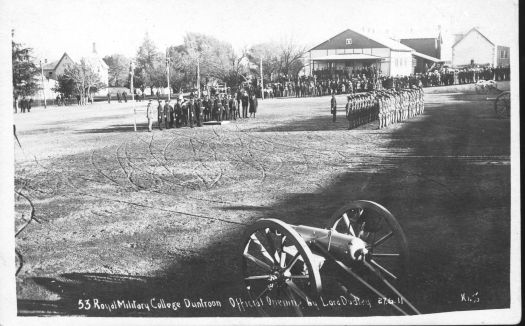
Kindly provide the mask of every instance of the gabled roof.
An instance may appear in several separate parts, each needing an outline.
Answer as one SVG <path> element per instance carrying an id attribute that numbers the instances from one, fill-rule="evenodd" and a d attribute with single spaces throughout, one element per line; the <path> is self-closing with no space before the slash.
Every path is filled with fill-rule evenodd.
<path id="1" fill-rule="evenodd" d="M 440 54 L 440 46 L 441 46 L 439 38 L 412 38 L 408 39 L 401 39 L 400 42 L 405 45 L 413 49 L 417 52 L 425 54 L 429 56 L 435 57 L 439 58 Z"/>
<path id="2" fill-rule="evenodd" d="M 414 55 L 427 60 L 438 63 L 445 62 L 445 61 L 428 55 L 421 53 L 417 52 L 413 52 L 413 56 Z"/>
<path id="3" fill-rule="evenodd" d="M 79 63 L 80 60 L 83 59 L 85 60 L 87 64 L 92 65 L 92 66 L 99 65 L 106 69 L 110 69 L 109 68 L 102 58 L 98 57 L 82 57 L 78 60 L 75 60 L 65 52 L 62 56 L 60 60 L 45 64 L 43 67 L 44 70 L 52 70 L 54 71 L 66 57 L 68 57 L 74 62 Z"/>
<path id="4" fill-rule="evenodd" d="M 367 34 L 363 32 L 357 32 L 350 29 L 346 29 L 346 30 L 338 34 L 316 46 L 309 50 L 324 49 L 346 48 L 344 41 L 347 35 L 353 36 L 358 38 L 362 42 L 367 44 L 363 48 L 385 47 L 395 51 L 405 51 L 410 52 L 414 50 L 404 45 L 399 42 L 389 38 L 380 36 L 373 34 Z"/>
<path id="5" fill-rule="evenodd" d="M 65 57 L 69 57 L 69 56 L 65 51 L 61 58 L 57 61 L 52 62 L 47 64 L 43 66 L 43 69 L 48 70 L 55 70 L 63 60 Z"/>
<path id="6" fill-rule="evenodd" d="M 474 27 L 471 29 L 458 40 L 452 45 L 452 49 L 453 48 L 470 34 L 473 32 L 476 32 L 489 42 L 490 44 L 495 45 L 492 41 L 491 41 L 484 35 L 475 27 Z"/>

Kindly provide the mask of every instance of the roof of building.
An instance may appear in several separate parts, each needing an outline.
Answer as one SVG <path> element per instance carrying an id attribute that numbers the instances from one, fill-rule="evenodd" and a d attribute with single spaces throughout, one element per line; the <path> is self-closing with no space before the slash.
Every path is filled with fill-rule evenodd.
<path id="1" fill-rule="evenodd" d="M 316 58 L 315 58 L 311 60 L 318 61 L 328 61 L 347 60 L 361 60 L 365 59 L 380 60 L 382 59 L 382 57 L 370 55 L 368 54 L 354 53 L 356 54 L 341 54 L 329 55 L 324 57 Z"/>
<path id="2" fill-rule="evenodd" d="M 93 66 L 101 66 L 106 69 L 110 69 L 102 58 L 96 56 L 82 57 L 78 60 L 76 60 L 70 56 L 65 52 L 64 53 L 60 59 L 46 64 L 43 67 L 44 70 L 54 70 L 58 67 L 61 62 L 65 57 L 69 57 L 72 61 L 77 63 L 81 60 L 84 59 L 87 64 Z"/>
<path id="3" fill-rule="evenodd" d="M 413 54 L 414 55 L 427 60 L 438 63 L 445 62 L 445 60 L 443 60 L 421 53 L 415 51 Z"/>
<path id="4" fill-rule="evenodd" d="M 413 49 L 418 52 L 431 56 L 439 56 L 439 47 L 438 47 L 440 40 L 439 38 L 413 38 L 409 39 L 401 39 L 400 42 L 405 45 Z"/>
<path id="5" fill-rule="evenodd" d="M 452 45 L 452 49 L 453 48 L 464 39 L 473 32 L 476 32 L 488 41 L 490 44 L 495 45 L 494 43 L 487 38 L 484 34 L 480 32 L 478 28 L 474 27 L 471 29 L 466 33 Z"/>
<path id="6" fill-rule="evenodd" d="M 355 47 L 369 48 L 385 47 L 395 51 L 414 51 L 407 46 L 402 44 L 399 42 L 392 39 L 375 34 L 368 34 L 364 32 L 358 32 L 348 29 L 340 33 L 309 50 L 328 49 L 357 48 Z M 345 41 L 348 38 L 355 38 L 357 42 L 353 42 L 353 44 L 358 44 L 358 46 L 348 46 Z"/>

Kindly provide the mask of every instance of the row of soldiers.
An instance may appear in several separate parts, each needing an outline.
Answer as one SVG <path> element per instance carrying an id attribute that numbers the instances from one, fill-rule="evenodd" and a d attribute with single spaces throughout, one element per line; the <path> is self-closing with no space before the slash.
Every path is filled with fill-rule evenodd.
<path id="1" fill-rule="evenodd" d="M 191 95 L 188 101 L 183 101 L 182 97 L 177 98 L 173 106 L 171 101 L 158 100 L 158 104 L 156 107 L 158 128 L 162 131 L 163 125 L 166 129 L 173 128 L 179 128 L 183 126 L 188 126 L 192 128 L 196 125 L 197 127 L 201 127 L 203 122 L 210 121 L 237 120 L 237 118 L 248 118 L 248 105 L 250 105 L 250 116 L 255 117 L 257 102 L 255 95 L 252 95 L 248 100 L 248 96 L 237 99 L 230 95 L 218 94 L 220 95 L 205 96 L 202 100 Z M 153 102 L 150 98 L 147 107 L 148 130 L 152 132 L 152 127 L 155 107 Z M 238 107 L 242 107 L 242 117 L 240 108 Z"/>
<path id="2" fill-rule="evenodd" d="M 379 125 L 380 129 L 388 126 L 411 118 L 424 112 L 424 93 L 422 88 L 414 87 L 413 88 L 396 91 L 397 90 L 389 90 L 381 92 L 377 95 L 377 102 Z"/>
<path id="3" fill-rule="evenodd" d="M 398 90 L 390 89 L 357 94 L 347 95 L 346 112 L 346 117 L 349 123 L 348 129 L 352 129 L 379 119 L 379 129 L 383 128 L 395 123 L 400 122 L 418 115 L 422 114 L 424 110 L 424 93 L 422 88 L 413 86 L 413 88 Z M 336 122 L 337 102 L 334 93 L 331 100 L 331 113 L 333 116 L 333 122 Z"/>

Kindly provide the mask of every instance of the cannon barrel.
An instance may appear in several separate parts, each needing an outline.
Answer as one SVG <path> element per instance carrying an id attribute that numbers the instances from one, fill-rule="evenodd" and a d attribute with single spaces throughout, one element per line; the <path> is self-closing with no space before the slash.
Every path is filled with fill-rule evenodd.
<path id="1" fill-rule="evenodd" d="M 296 226 L 292 225 L 290 226 L 308 243 L 315 242 L 321 245 L 329 252 L 341 259 L 348 257 L 352 258 L 354 260 L 361 260 L 368 253 L 365 242 L 361 239 L 352 235 L 340 233 L 331 229 L 323 229 L 301 225 Z"/>

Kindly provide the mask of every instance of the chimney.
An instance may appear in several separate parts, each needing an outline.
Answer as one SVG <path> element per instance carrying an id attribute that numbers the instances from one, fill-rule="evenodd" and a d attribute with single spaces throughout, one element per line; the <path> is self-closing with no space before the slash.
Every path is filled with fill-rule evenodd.
<path id="1" fill-rule="evenodd" d="M 94 42 L 92 43 L 93 51 L 92 49 L 93 53 L 93 54 L 97 54 L 96 47 L 96 43 Z"/>

